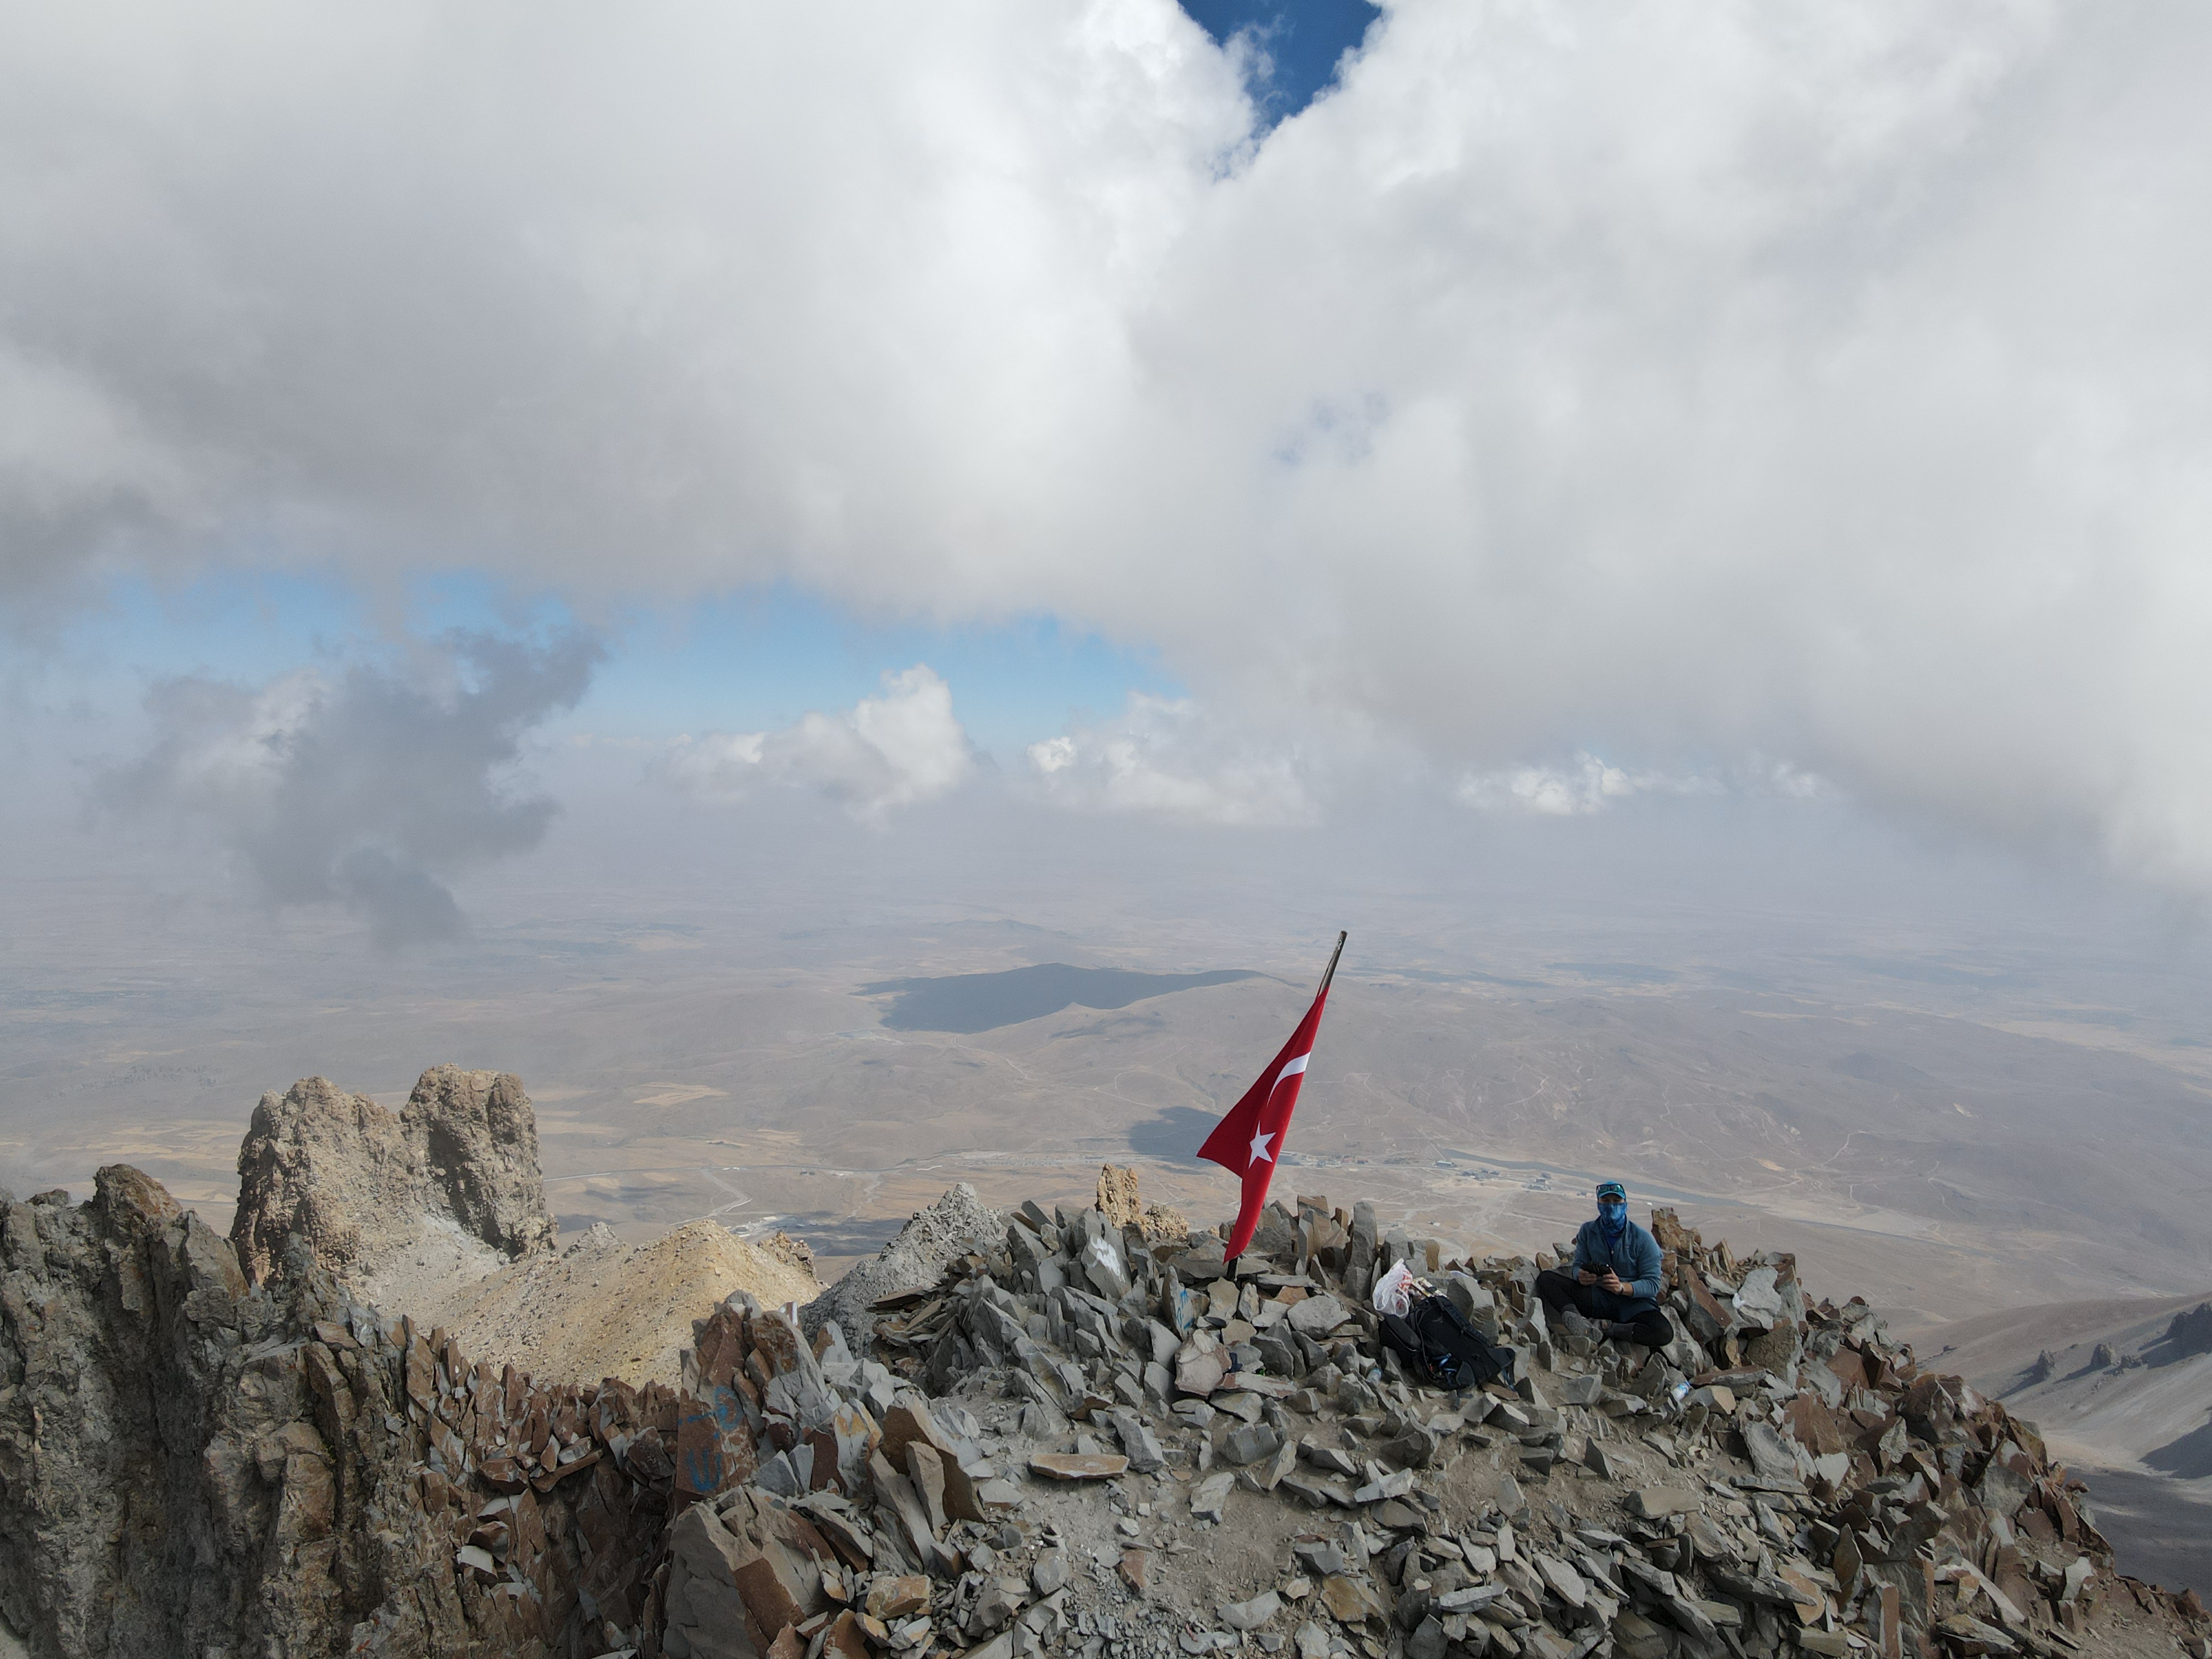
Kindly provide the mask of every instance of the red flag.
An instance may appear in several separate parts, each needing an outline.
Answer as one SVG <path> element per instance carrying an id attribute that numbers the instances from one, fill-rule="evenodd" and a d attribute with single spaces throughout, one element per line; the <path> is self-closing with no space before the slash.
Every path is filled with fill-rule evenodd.
<path id="1" fill-rule="evenodd" d="M 1243 1189 L 1239 1215 L 1224 1254 L 1232 1260 L 1245 1249 L 1256 1229 L 1317 1032 L 1331 981 L 1346 937 L 1340 932 L 1334 953 L 1313 1002 L 1286 1044 L 1234 1107 L 1223 1117 L 1199 1151 L 1198 1156 L 1222 1165 L 1240 1176 Z"/>

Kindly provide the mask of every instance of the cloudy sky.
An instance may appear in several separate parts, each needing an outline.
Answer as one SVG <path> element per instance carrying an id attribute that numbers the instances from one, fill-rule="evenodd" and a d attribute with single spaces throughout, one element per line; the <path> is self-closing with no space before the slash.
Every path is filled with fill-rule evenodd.
<path id="1" fill-rule="evenodd" d="M 919 833 L 933 804 L 1004 798 L 1087 820 L 1262 837 L 1350 821 L 1385 796 L 1455 842 L 1666 811 L 1827 814 L 2099 874 L 2187 911 L 2212 894 L 2212 12 L 2174 0 L 1653 3 L 1462 0 L 1272 8 L 1150 0 L 902 6 L 94 4 L 0 20 L 0 647 L 7 763 L 76 857 L 129 832 L 185 837 L 244 902 L 350 910 L 389 947 L 453 933 L 461 874 L 525 860 L 583 789 L 744 823 L 792 799 L 884 837 Z"/>

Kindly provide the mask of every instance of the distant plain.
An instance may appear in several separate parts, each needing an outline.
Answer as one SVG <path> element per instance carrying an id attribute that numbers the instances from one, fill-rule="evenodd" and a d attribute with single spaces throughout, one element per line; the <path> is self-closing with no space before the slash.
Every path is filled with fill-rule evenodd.
<path id="1" fill-rule="evenodd" d="M 1121 914 L 1049 890 L 957 902 L 893 865 L 871 872 L 876 890 L 825 896 L 836 848 L 766 890 L 707 882 L 611 892 L 514 880 L 474 893 L 475 934 L 446 951 L 378 957 L 341 917 L 228 907 L 165 889 L 160 866 L 12 884 L 0 980 L 0 1167 L 9 1184 L 83 1184 L 103 1161 L 137 1161 L 221 1222 L 234 1195 L 235 1148 L 258 1094 L 316 1072 L 396 1105 L 423 1066 L 444 1060 L 518 1071 L 537 1102 L 550 1195 L 565 1229 L 601 1221 L 639 1238 L 697 1217 L 805 1231 L 834 1269 L 957 1178 L 998 1199 L 1083 1194 L 1105 1159 L 1137 1164 L 1149 1191 L 1210 1220 L 1234 1201 L 1229 1176 L 1190 1154 L 1303 1012 L 1338 921 L 1355 926 L 1279 1178 L 1301 1190 L 1375 1199 L 1419 1228 L 1474 1246 L 1547 1243 L 1580 1218 L 1592 1180 L 1613 1174 L 1709 1231 L 1800 1249 L 1816 1290 L 1864 1293 L 1917 1321 L 2089 1296 L 2212 1291 L 2212 999 L 2194 950 L 2146 972 L 2108 939 L 2047 927 L 1978 939 L 1940 920 L 1443 893 L 1351 892 L 1288 915 L 1250 902 L 1198 860 L 1180 888 L 1152 881 Z"/>
<path id="2" fill-rule="evenodd" d="M 0 971 L 0 1185 L 84 1189 L 104 1162 L 137 1163 L 227 1227 L 238 1143 L 258 1094 L 316 1072 L 397 1106 L 422 1068 L 441 1060 L 518 1071 L 536 1102 L 549 1199 L 566 1233 L 602 1222 L 635 1243 L 705 1216 L 743 1232 L 780 1226 L 808 1238 L 829 1278 L 958 1180 L 996 1203 L 1087 1198 L 1102 1162 L 1134 1164 L 1147 1194 L 1208 1224 L 1234 1206 L 1231 1178 L 1191 1153 L 1303 1012 L 1338 924 L 1352 929 L 1277 1188 L 1357 1200 L 1464 1249 L 1540 1249 L 1571 1235 L 1601 1175 L 1735 1244 L 1795 1249 L 1816 1295 L 1866 1294 L 1932 1354 L 1951 1322 L 2052 1303 L 2212 1293 L 2212 1000 L 2202 949 L 2063 916 L 1990 930 L 1915 908 L 1419 890 L 1382 882 L 1280 905 L 1283 873 L 1192 860 L 1102 906 L 1117 872 L 1095 851 L 1085 897 L 1049 868 L 977 900 L 971 871 L 918 872 L 879 843 L 858 842 L 789 861 L 774 884 L 690 878 L 615 890 L 514 877 L 470 892 L 473 934 L 445 951 L 379 957 L 343 918 L 218 904 L 145 864 L 91 877 L 14 879 Z M 2094 1450 L 2132 1481 L 2166 1480 L 2124 1436 Z"/>

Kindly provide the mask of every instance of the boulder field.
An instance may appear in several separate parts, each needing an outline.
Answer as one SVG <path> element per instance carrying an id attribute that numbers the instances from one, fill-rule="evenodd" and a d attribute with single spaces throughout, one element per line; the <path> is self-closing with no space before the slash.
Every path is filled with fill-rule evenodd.
<path id="1" fill-rule="evenodd" d="M 0 1619 L 38 1656 L 604 1655 L 831 1659 L 1161 1659 L 1218 1653 L 1321 1659 L 1613 1659 L 2208 1653 L 2203 1606 L 2118 1571 L 2078 1483 L 2002 1403 L 1921 1364 L 1864 1304 L 1810 1301 L 1788 1255 L 1741 1255 L 1654 1211 L 1676 1340 L 1652 1353 L 1546 1317 L 1532 1284 L 1558 1251 L 1464 1259 L 1316 1194 L 1273 1206 L 1251 1250 L 1226 1261 L 1219 1233 L 1139 1206 L 1129 1171 L 1104 1171 L 1097 1205 L 990 1211 L 959 1186 L 799 1316 L 735 1285 L 702 1298 L 672 1382 L 542 1377 L 372 1294 L 401 1236 L 451 1229 L 524 1267 L 555 1249 L 520 1082 L 441 1067 L 397 1115 L 323 1085 L 265 1099 L 247 1142 L 238 1231 L 225 1239 L 125 1165 L 101 1170 L 90 1200 L 0 1195 Z M 1510 1380 L 1455 1394 L 1425 1386 L 1377 1345 L 1371 1286 L 1402 1261 L 1516 1359 Z M 386 1239 L 320 1188 L 342 1168 L 391 1212 Z M 287 1101 L 316 1133 L 288 1133 Z"/>

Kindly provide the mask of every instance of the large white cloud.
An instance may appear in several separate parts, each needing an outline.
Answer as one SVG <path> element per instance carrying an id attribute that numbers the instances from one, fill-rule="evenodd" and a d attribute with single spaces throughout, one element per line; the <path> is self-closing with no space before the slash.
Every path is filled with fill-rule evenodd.
<path id="1" fill-rule="evenodd" d="M 884 676 L 883 696 L 860 699 L 851 710 L 830 714 L 811 710 L 792 726 L 772 733 L 712 732 L 680 740 L 665 761 L 666 775 L 678 787 L 705 799 L 741 799 L 763 781 L 811 787 L 839 801 L 862 821 L 881 823 L 892 809 L 938 799 L 969 779 L 976 770 L 974 748 L 953 710 L 950 687 L 924 664 Z"/>
<path id="2" fill-rule="evenodd" d="M 1552 764 L 1528 764 L 1463 775 L 1453 793 L 1461 804 L 1481 811 L 1524 813 L 1540 817 L 1585 816 L 1605 811 L 1639 797 L 1755 795 L 1798 802 L 1831 799 L 1836 792 L 1827 780 L 1789 763 L 1752 755 L 1729 765 L 1680 774 L 1625 767 L 1584 751 L 1568 761 Z"/>
<path id="3" fill-rule="evenodd" d="M 1189 699 L 1169 699 L 1133 692 L 1120 720 L 1074 729 L 1028 746 L 1032 780 L 1047 799 L 1073 809 L 1137 815 L 1176 823 L 1241 827 L 1275 826 L 1307 822 L 1317 815 L 1318 802 L 1308 779 L 1310 768 L 1294 748 L 1257 744 L 1225 730 Z"/>
<path id="4" fill-rule="evenodd" d="M 1541 817 L 1579 816 L 1598 812 L 1643 793 L 1682 794 L 1721 793 L 1717 782 L 1698 775 L 1678 776 L 1626 769 L 1585 753 L 1569 766 L 1528 765 L 1468 775 L 1462 780 L 1455 793 L 1462 802 L 1480 810 L 1522 811 Z"/>
<path id="5" fill-rule="evenodd" d="M 1782 754 L 1863 796 L 2011 833 L 2075 837 L 2162 881 L 2212 889 L 2212 13 L 2178 0 L 1660 3 L 1429 0 L 1395 6 L 1340 88 L 1256 145 L 1234 70 L 1168 0 L 1004 3 L 945 8 L 81 6 L 14 9 L 0 33 L 0 556 L 21 604 L 114 564 L 337 558 L 367 576 L 459 559 L 586 595 L 691 592 L 784 578 L 856 603 L 955 619 L 1046 611 L 1158 647 L 1212 708 L 1283 732 L 1336 718 L 1480 775 L 1590 747 L 1678 774 L 1710 753 Z"/>

